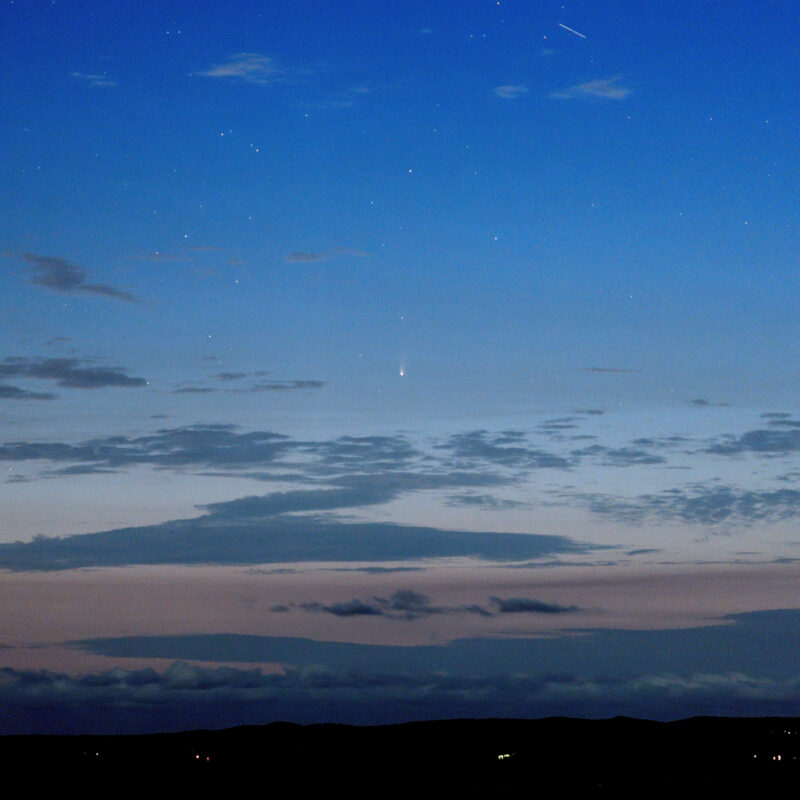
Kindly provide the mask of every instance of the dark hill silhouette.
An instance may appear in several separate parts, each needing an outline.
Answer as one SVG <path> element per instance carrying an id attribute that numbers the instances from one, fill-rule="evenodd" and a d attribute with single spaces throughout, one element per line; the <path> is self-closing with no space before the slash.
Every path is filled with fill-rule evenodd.
<path id="1" fill-rule="evenodd" d="M 98 789 L 179 787 L 183 789 L 236 791 L 256 783 L 267 793 L 284 784 L 305 790 L 345 789 L 350 796 L 396 796 L 413 792 L 429 797 L 442 792 L 472 796 L 521 796 L 535 792 L 579 791 L 588 795 L 618 796 L 646 792 L 709 791 L 718 797 L 721 790 L 779 790 L 795 785 L 800 774 L 800 720 L 776 718 L 750 719 L 698 718 L 666 723 L 630 719 L 588 720 L 553 718 L 540 720 L 455 720 L 372 727 L 280 723 L 223 730 L 135 736 L 12 736 L 0 738 L 4 775 L 55 786 L 76 785 Z"/>

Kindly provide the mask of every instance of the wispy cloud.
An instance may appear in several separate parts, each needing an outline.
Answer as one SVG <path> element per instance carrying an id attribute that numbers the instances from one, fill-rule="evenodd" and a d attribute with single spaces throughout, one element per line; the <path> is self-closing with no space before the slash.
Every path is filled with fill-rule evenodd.
<path id="1" fill-rule="evenodd" d="M 336 247 L 328 250 L 319 252 L 309 251 L 296 251 L 286 255 L 285 260 L 289 263 L 312 263 L 327 260 L 334 257 L 343 256 L 366 257 L 369 255 L 367 252 L 355 249 Z"/>
<path id="2" fill-rule="evenodd" d="M 331 256 L 328 253 L 297 251 L 287 255 L 285 260 L 290 263 L 310 263 L 325 260 Z"/>
<path id="3" fill-rule="evenodd" d="M 633 91 L 628 87 L 621 84 L 621 75 L 607 78 L 597 79 L 585 83 L 577 84 L 559 92 L 552 93 L 548 96 L 554 98 L 565 99 L 593 97 L 594 98 L 620 100 L 625 98 Z"/>
<path id="4" fill-rule="evenodd" d="M 515 85 L 502 85 L 494 88 L 493 93 L 498 97 L 505 99 L 516 99 L 525 95 L 528 91 L 528 87 L 521 84 L 517 84 Z"/>
<path id="5" fill-rule="evenodd" d="M 227 61 L 214 65 L 210 69 L 196 73 L 205 77 L 240 80 L 248 83 L 266 85 L 284 81 L 291 77 L 290 72 L 286 69 L 279 66 L 275 59 L 265 55 L 256 53 L 239 53 L 231 56 Z"/>
<path id="6" fill-rule="evenodd" d="M 316 389 L 321 388 L 325 385 L 324 381 L 312 379 L 303 379 L 301 380 L 263 381 L 246 388 L 229 389 L 230 392 L 243 393 L 256 392 L 279 391 L 289 391 L 307 389 Z"/>
<path id="7" fill-rule="evenodd" d="M 591 367 L 587 367 L 584 371 L 593 373 L 608 374 L 631 374 L 640 372 L 640 370 L 627 368 L 604 367 L 598 366 L 593 366 Z"/>
<path id="8" fill-rule="evenodd" d="M 186 386 L 174 390 L 170 393 L 175 394 L 207 394 L 217 391 L 216 389 L 207 387 Z"/>
<path id="9" fill-rule="evenodd" d="M 86 73 L 75 71 L 70 73 L 70 77 L 80 81 L 89 86 L 99 88 L 106 88 L 115 87 L 119 84 L 108 77 L 106 73 Z"/>
<path id="10" fill-rule="evenodd" d="M 27 264 L 33 269 L 35 275 L 28 281 L 33 285 L 64 294 L 74 294 L 79 293 L 96 295 L 128 302 L 137 302 L 137 298 L 128 292 L 103 283 L 93 283 L 88 281 L 88 273 L 86 269 L 61 258 L 30 253 L 12 254 Z"/>

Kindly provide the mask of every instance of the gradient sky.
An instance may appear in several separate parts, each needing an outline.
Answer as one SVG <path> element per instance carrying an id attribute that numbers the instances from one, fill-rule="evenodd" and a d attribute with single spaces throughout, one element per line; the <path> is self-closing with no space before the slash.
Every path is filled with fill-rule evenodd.
<path id="1" fill-rule="evenodd" d="M 2 80 L 0 274 L 0 604 L 0 733 L 150 730 L 272 721 L 383 722 L 456 716 L 800 714 L 800 467 L 798 100 L 798 8 L 795 3 L 473 2 L 26 2 L 4 2 L 0 38 L 7 66 Z"/>

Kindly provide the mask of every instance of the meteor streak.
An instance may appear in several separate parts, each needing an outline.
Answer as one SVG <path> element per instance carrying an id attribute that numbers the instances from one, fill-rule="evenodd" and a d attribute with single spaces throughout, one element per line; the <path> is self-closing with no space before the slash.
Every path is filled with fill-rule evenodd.
<path id="1" fill-rule="evenodd" d="M 558 23 L 559 26 L 568 31 L 584 39 L 586 39 L 585 35 L 567 26 L 560 23 Z"/>

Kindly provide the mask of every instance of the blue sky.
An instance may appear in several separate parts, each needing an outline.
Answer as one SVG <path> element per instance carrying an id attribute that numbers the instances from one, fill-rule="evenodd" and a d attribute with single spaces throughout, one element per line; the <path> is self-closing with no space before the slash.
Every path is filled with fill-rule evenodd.
<path id="1" fill-rule="evenodd" d="M 345 697 L 388 710 L 386 720 L 468 714 L 668 715 L 665 695 L 688 713 L 795 712 L 793 651 L 762 667 L 730 657 L 731 630 L 746 643 L 763 619 L 777 641 L 795 626 L 800 491 L 798 390 L 797 63 L 795 5 L 672 2 L 659 9 L 637 3 L 218 3 L 6 2 L 0 43 L 11 67 L 3 78 L 0 354 L 0 565 L 8 598 L 0 635 L 5 701 L 15 711 L 0 728 L 40 730 L 26 682 L 56 678 L 79 693 L 52 699 L 64 729 L 83 730 L 89 676 L 112 676 L 130 714 L 106 719 L 107 729 L 136 730 L 137 685 L 164 686 L 164 710 L 175 675 L 193 688 L 179 701 L 209 725 L 234 724 L 201 692 L 213 673 L 233 693 L 243 680 L 263 700 L 263 722 L 290 713 L 303 720 L 382 721 L 372 710 L 347 717 Z M 709 656 L 681 673 L 679 656 L 644 662 L 628 644 L 636 631 L 680 655 L 676 631 L 705 638 Z M 614 665 L 579 675 L 570 667 L 577 631 L 590 632 L 586 647 L 612 648 Z M 541 633 L 575 684 L 542 690 Z M 403 648 L 424 667 L 391 675 L 372 647 Z M 412 700 L 425 669 L 455 682 L 421 706 Z M 341 692 L 321 699 L 304 676 L 319 668 Z M 477 641 L 474 674 L 444 650 Z M 244 635 L 274 642 L 248 660 L 233 643 Z M 487 706 L 476 700 L 493 664 L 499 700 Z M 379 673 L 391 688 L 391 703 L 366 688 Z M 279 645 L 293 637 L 314 644 L 301 652 Z M 187 636 L 212 638 L 187 652 Z M 511 690 L 511 674 L 530 682 Z M 321 646 L 346 654 L 331 661 Z"/>

